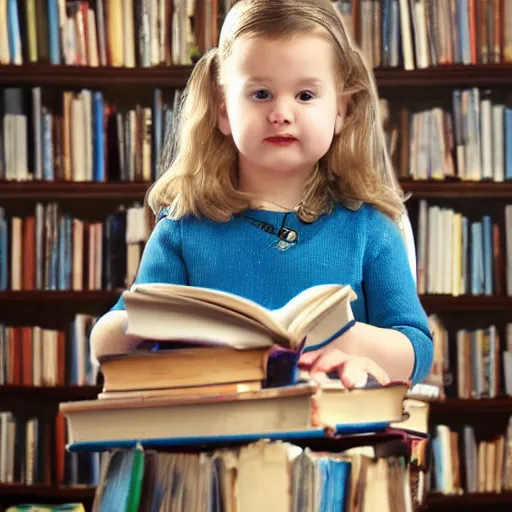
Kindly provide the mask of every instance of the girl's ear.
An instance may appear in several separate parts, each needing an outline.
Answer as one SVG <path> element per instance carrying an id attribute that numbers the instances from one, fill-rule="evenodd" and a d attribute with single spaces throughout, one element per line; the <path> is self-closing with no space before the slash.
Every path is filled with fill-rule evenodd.
<path id="1" fill-rule="evenodd" d="M 347 114 L 348 104 L 348 96 L 342 96 L 338 103 L 338 110 L 335 121 L 335 134 L 338 135 L 340 134 Z"/>
<path id="2" fill-rule="evenodd" d="M 334 130 L 336 135 L 339 135 L 341 132 L 343 125 L 344 116 L 343 116 L 338 112 L 336 117 L 335 124 L 335 130 Z"/>
<path id="3" fill-rule="evenodd" d="M 219 129 L 223 134 L 227 136 L 231 135 L 231 129 L 229 119 L 225 102 L 221 102 L 218 110 L 217 121 L 217 125 Z"/>

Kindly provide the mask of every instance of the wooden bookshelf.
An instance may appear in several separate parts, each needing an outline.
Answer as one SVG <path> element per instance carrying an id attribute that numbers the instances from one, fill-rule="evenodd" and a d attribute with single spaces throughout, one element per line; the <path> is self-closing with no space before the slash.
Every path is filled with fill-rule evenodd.
<path id="1" fill-rule="evenodd" d="M 144 68 L 100 67 L 35 64 L 26 64 L 21 66 L 11 65 L 0 66 L 0 81 L 1 85 L 18 86 L 30 86 L 37 85 L 44 86 L 77 87 L 83 88 L 90 87 L 115 86 L 144 86 L 174 88 L 183 88 L 191 73 L 192 66 L 168 66 Z"/>
<path id="2" fill-rule="evenodd" d="M 72 487 L 39 485 L 7 484 L 0 483 L 0 496 L 7 496 L 12 500 L 21 500 L 25 503 L 28 501 L 33 502 L 37 500 L 45 501 L 46 503 L 54 501 L 56 502 L 69 501 L 82 501 L 91 502 L 94 496 L 95 488 L 82 486 Z"/>
<path id="3" fill-rule="evenodd" d="M 446 295 L 428 295 L 420 297 L 424 308 L 429 312 L 448 312 L 463 311 L 467 312 L 476 311 L 486 312 L 491 311 L 512 311 L 512 297 L 504 296 L 473 296 L 467 295 L 455 297 Z M 117 299 L 123 290 L 77 291 L 53 291 L 45 290 L 23 291 L 6 291 L 0 292 L 0 304 L 15 302 L 22 303 L 43 302 L 47 303 L 82 302 L 112 301 Z"/>
<path id="4" fill-rule="evenodd" d="M 95 201 L 110 200 L 122 201 L 135 200 L 142 200 L 150 186 L 150 183 L 140 182 L 114 182 L 108 183 L 86 182 L 48 182 L 50 181 L 4 182 L 0 182 L 0 200 L 56 200 L 65 199 Z"/>
<path id="5" fill-rule="evenodd" d="M 459 311 L 466 312 L 480 312 L 499 311 L 503 312 L 512 311 L 512 297 L 504 296 L 479 296 L 463 295 L 455 297 L 447 295 L 425 295 L 420 297 L 423 306 L 428 313 L 450 313 Z"/>
<path id="6" fill-rule="evenodd" d="M 435 417 L 448 415 L 469 414 L 501 414 L 506 413 L 512 415 L 512 397 L 503 396 L 495 398 L 471 399 L 449 398 L 438 401 L 432 401 L 430 404 L 430 414 Z"/>
<path id="7" fill-rule="evenodd" d="M 64 302 L 92 302 L 116 300 L 119 296 L 122 290 L 94 291 L 59 291 L 38 290 L 34 291 L 10 291 L 0 292 L 0 304 L 10 302 L 30 303 L 33 302 L 53 302 L 57 303 Z"/>
<path id="8" fill-rule="evenodd" d="M 488 198 L 497 199 L 505 199 L 512 200 L 512 182 L 478 182 L 456 181 L 409 181 L 401 180 L 401 185 L 404 192 L 411 193 L 413 198 L 432 199 L 436 198 L 463 199 L 484 199 Z"/>
<path id="9" fill-rule="evenodd" d="M 55 66 L 43 64 L 29 64 L 20 66 L 0 66 L 0 86 L 25 87 L 40 86 L 55 89 L 127 88 L 135 99 L 136 90 L 183 88 L 192 71 L 192 66 L 140 68 L 89 67 L 83 66 Z M 467 66 L 449 66 L 410 71 L 388 68 L 375 69 L 376 83 L 382 95 L 428 95 L 424 91 L 430 88 L 442 88 L 446 92 L 451 88 L 474 87 L 512 87 L 512 64 L 488 64 Z M 39 201 L 80 201 L 87 204 L 143 200 L 150 183 L 0 182 L 0 203 L 12 201 L 34 202 Z M 118 297 L 122 290 L 106 291 L 14 291 L 0 292 L 0 307 L 8 317 L 17 320 L 17 315 L 27 317 L 27 312 L 41 308 L 46 316 L 48 310 L 67 311 L 111 305 Z M 413 199 L 463 199 L 512 200 L 512 182 L 411 181 L 405 179 L 401 184 L 405 192 L 411 193 Z M 55 503 L 66 501 L 82 501 L 89 508 L 94 496 L 94 488 L 12 484 L 0 484 L 0 506 L 21 501 Z M 420 297 L 427 312 L 454 315 L 478 314 L 484 317 L 490 313 L 504 313 L 512 311 L 512 298 L 503 296 L 466 296 L 456 297 L 437 295 Z M 95 398 L 102 389 L 98 386 L 58 386 L 54 387 L 0 386 L 0 403 L 4 398 L 22 403 L 29 398 L 41 401 L 44 405 L 64 401 Z M 471 400 L 449 399 L 431 404 L 431 417 L 440 422 L 458 415 L 485 415 L 490 423 L 499 414 L 512 414 L 512 398 L 502 397 L 494 399 Z M 474 494 L 458 496 L 428 495 L 427 510 L 510 510 L 512 506 L 512 492 L 500 494 Z M 483 206 L 475 205 L 475 209 L 484 210 Z M 37 318 L 30 313 L 30 320 Z"/>
<path id="10" fill-rule="evenodd" d="M 0 200 L 54 200 L 67 199 L 91 201 L 98 200 L 142 200 L 152 183 L 140 182 L 110 182 L 105 183 L 91 182 L 65 182 L 33 181 L 20 182 L 12 181 L 0 181 Z M 447 198 L 454 199 L 495 198 L 512 199 L 512 182 L 479 182 L 447 181 L 420 181 L 402 180 L 401 185 L 405 193 L 411 193 L 413 198 Z"/>
<path id="11" fill-rule="evenodd" d="M 90 87 L 112 85 L 166 87 L 184 87 L 192 69 L 191 66 L 152 67 L 148 68 L 96 67 L 37 64 L 26 64 L 21 66 L 5 65 L 0 67 L 0 82 L 4 85 L 42 85 L 78 87 Z M 478 65 L 462 65 L 442 66 L 408 71 L 396 68 L 378 68 L 374 70 L 375 77 L 378 87 L 383 89 L 394 88 L 417 88 L 434 85 L 448 87 L 483 86 L 512 86 L 512 64 L 480 64 Z"/>
<path id="12" fill-rule="evenodd" d="M 510 86 L 512 82 L 512 64 L 495 64 L 459 65 L 441 66 L 407 71 L 402 69 L 392 68 L 379 68 L 374 70 L 375 78 L 379 88 L 410 88 L 438 86 L 450 87 L 483 86 L 487 87 L 500 86 Z"/>
<path id="13" fill-rule="evenodd" d="M 501 493 L 475 493 L 459 495 L 444 495 L 436 493 L 431 493 L 427 499 L 427 510 L 459 510 L 463 511 L 468 510 L 510 510 L 512 505 L 512 492 L 505 492 Z"/>
<path id="14" fill-rule="evenodd" d="M 101 386 L 33 386 L 11 385 L 0 385 L 0 400 L 9 398 L 22 400 L 28 398 L 32 399 L 49 400 L 57 402 L 61 401 L 84 400 L 95 399 L 102 390 Z"/>

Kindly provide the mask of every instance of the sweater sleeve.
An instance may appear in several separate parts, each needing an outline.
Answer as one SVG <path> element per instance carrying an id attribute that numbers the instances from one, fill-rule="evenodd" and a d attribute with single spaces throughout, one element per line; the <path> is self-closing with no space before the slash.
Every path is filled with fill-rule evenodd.
<path id="1" fill-rule="evenodd" d="M 145 283 L 159 283 L 188 284 L 186 267 L 181 252 L 181 247 L 180 222 L 165 217 L 157 223 L 150 236 L 145 246 L 134 283 L 132 284 Z M 121 296 L 111 310 L 120 310 L 125 309 L 124 299 Z"/>
<path id="2" fill-rule="evenodd" d="M 379 212 L 375 212 L 375 216 L 370 216 L 368 241 L 363 270 L 363 283 L 369 324 L 384 328 L 396 329 L 406 335 L 412 344 L 415 356 L 415 361 L 411 379 L 414 384 L 422 381 L 429 373 L 433 358 L 433 343 L 426 315 L 418 296 L 413 276 L 411 272 L 404 243 L 398 227 L 388 218 Z"/>

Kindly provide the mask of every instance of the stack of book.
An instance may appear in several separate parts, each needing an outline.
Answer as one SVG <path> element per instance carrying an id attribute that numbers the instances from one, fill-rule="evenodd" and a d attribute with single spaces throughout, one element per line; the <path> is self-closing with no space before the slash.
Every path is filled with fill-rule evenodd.
<path id="1" fill-rule="evenodd" d="M 271 311 L 238 296 L 214 290 L 178 285 L 138 285 L 124 293 L 128 322 L 128 333 L 148 339 L 162 341 L 163 350 L 137 350 L 122 354 L 108 353 L 108 346 L 99 350 L 100 369 L 106 382 L 98 400 L 61 404 L 61 409 L 67 417 L 71 443 L 98 448 L 141 441 L 147 446 L 166 439 L 170 443 L 193 442 L 237 436 L 247 439 L 324 436 L 326 432 L 348 434 L 380 430 L 402 418 L 404 400 L 408 387 L 407 382 L 394 382 L 389 385 L 350 390 L 343 389 L 339 381 L 318 382 L 312 381 L 300 382 L 296 368 L 297 357 L 304 351 L 314 349 L 334 339 L 354 323 L 350 302 L 356 295 L 349 286 L 327 285 L 315 286 L 296 296 L 281 309 Z"/>
<path id="2" fill-rule="evenodd" d="M 425 446 L 415 442 L 426 438 L 429 406 L 406 398 L 409 382 L 395 381 L 383 386 L 375 382 L 358 389 L 344 389 L 339 380 L 303 378 L 296 365 L 301 353 L 324 346 L 355 324 L 350 303 L 357 296 L 349 286 L 321 285 L 303 291 L 280 309 L 271 311 L 247 299 L 215 290 L 178 285 L 144 284 L 123 293 L 128 319 L 127 334 L 152 342 L 115 354 L 110 344 L 96 348 L 105 387 L 97 400 L 59 404 L 67 419 L 70 450 L 112 450 L 109 463 L 103 466 L 102 479 L 95 502 L 98 510 L 127 510 L 126 503 L 141 503 L 139 510 L 167 510 L 163 504 L 194 500 L 179 510 L 203 510 L 206 503 L 209 510 L 292 510 L 287 504 L 295 503 L 293 510 L 317 510 L 320 503 L 344 503 L 348 500 L 362 500 L 360 487 L 349 488 L 349 482 L 382 478 L 382 489 L 400 489 L 401 500 L 411 503 L 407 463 L 412 459 L 425 459 Z M 352 446 L 376 445 L 391 438 L 407 449 L 399 458 L 376 463 L 354 462 L 339 450 Z M 196 455 L 155 453 L 152 449 L 177 451 L 185 447 Z M 251 505 L 251 478 L 255 478 L 258 499 Z M 325 443 L 338 442 L 338 454 L 328 454 Z M 363 497 L 367 504 L 385 498 L 379 493 Z M 368 460 L 376 459 L 372 447 L 356 455 L 371 453 Z M 309 447 L 316 443 L 323 449 L 313 452 Z M 264 495 L 273 486 L 281 491 Z M 197 453 L 208 446 L 214 451 Z M 120 477 L 124 485 L 112 484 Z M 388 498 L 392 511 L 395 498 Z M 282 503 L 284 508 L 275 508 L 275 503 Z M 357 510 L 373 510 L 371 505 Z"/>

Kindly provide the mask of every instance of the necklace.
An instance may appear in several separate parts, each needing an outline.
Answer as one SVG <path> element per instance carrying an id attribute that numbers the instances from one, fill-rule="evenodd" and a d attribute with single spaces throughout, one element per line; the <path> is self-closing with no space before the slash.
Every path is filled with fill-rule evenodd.
<path id="1" fill-rule="evenodd" d="M 302 199 L 291 208 L 286 207 L 275 202 L 270 200 L 262 199 L 258 201 L 262 202 L 269 203 L 276 206 L 280 208 L 286 212 L 289 212 L 296 211 L 303 201 Z M 260 205 L 257 209 L 263 209 Z"/>

